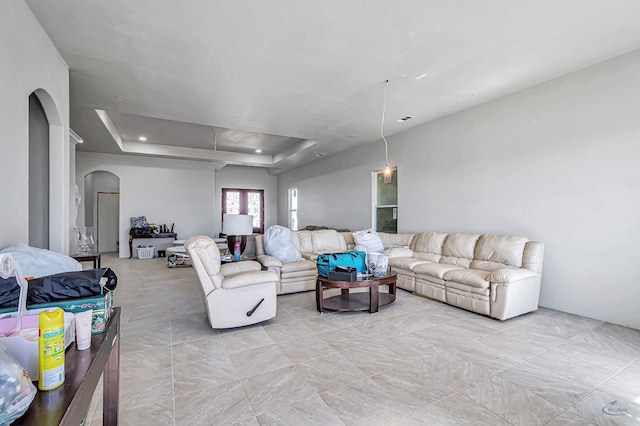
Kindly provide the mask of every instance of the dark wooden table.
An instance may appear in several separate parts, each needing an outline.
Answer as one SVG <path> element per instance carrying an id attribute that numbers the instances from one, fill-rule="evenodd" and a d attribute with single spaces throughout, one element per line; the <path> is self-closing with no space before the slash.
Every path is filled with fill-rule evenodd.
<path id="1" fill-rule="evenodd" d="M 27 412 L 12 424 L 33 426 L 70 425 L 76 426 L 80 424 L 85 413 L 89 406 L 100 377 L 104 372 L 103 383 L 103 425 L 116 426 L 118 421 L 119 367 L 120 323 L 120 308 L 115 306 L 104 333 L 92 336 L 91 346 L 89 350 L 78 351 L 74 342 L 65 353 L 65 381 L 63 385 L 55 389 L 47 391 L 38 391 Z M 92 420 L 87 419 L 87 425 Z"/>
<path id="2" fill-rule="evenodd" d="M 77 261 L 80 262 L 92 261 L 93 263 L 93 268 L 100 268 L 101 266 L 101 254 L 99 253 L 91 253 L 85 254 L 80 253 L 76 254 L 73 254 L 69 256 L 71 257 Z"/>
<path id="3" fill-rule="evenodd" d="M 324 277 L 318 276 L 316 283 L 316 303 L 318 312 L 323 312 L 323 310 L 344 311 L 353 311 L 368 310 L 370 314 L 378 312 L 379 307 L 387 305 L 394 302 L 396 298 L 396 283 L 397 275 L 395 272 L 383 277 L 371 277 L 350 282 L 346 281 L 334 281 Z M 341 289 L 341 294 L 324 299 L 322 291 L 326 288 L 337 288 Z M 353 293 L 349 293 L 352 288 L 369 288 L 369 292 Z M 379 293 L 379 286 L 389 285 L 389 293 Z"/>

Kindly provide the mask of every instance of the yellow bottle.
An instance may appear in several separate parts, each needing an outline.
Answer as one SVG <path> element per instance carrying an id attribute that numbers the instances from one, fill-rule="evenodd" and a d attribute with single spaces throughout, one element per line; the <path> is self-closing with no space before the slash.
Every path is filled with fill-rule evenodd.
<path id="1" fill-rule="evenodd" d="M 65 375 L 64 362 L 65 351 L 64 344 L 64 311 L 57 307 L 54 311 L 42 312 L 39 315 L 39 363 L 38 390 L 51 390 L 63 384 Z"/>

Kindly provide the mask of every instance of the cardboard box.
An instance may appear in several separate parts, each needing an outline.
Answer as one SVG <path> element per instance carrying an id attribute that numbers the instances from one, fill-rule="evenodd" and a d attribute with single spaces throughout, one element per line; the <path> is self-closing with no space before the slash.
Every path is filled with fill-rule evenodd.
<path id="1" fill-rule="evenodd" d="M 113 301 L 113 292 L 107 290 L 104 295 L 80 299 L 73 299 L 49 303 L 30 305 L 26 306 L 28 310 L 53 307 L 61 307 L 65 312 L 74 313 L 80 312 L 92 309 L 92 334 L 100 334 L 104 332 L 112 311 Z"/>

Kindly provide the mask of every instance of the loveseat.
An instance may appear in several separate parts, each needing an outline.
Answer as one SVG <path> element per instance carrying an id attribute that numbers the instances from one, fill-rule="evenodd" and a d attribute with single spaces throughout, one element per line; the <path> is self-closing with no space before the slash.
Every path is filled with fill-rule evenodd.
<path id="1" fill-rule="evenodd" d="M 479 234 L 424 232 L 415 234 L 396 234 L 378 233 L 388 255 L 390 268 L 397 273 L 397 286 L 420 295 L 498 319 L 503 320 L 536 310 L 538 306 L 544 250 L 544 245 L 521 236 Z M 304 263 L 304 274 L 300 263 L 294 262 L 283 264 L 276 259 L 264 254 L 257 259 L 269 269 L 278 271 L 284 284 L 278 285 L 278 294 L 315 289 L 315 256 L 322 252 L 336 252 L 352 248 L 357 244 L 351 232 L 338 233 L 342 238 L 327 234 L 314 235 L 317 231 L 293 231 L 293 242 L 303 254 L 304 260 L 313 263 L 313 270 L 310 263 Z M 265 253 L 261 240 L 256 243 L 258 252 Z M 296 274 L 304 277 L 304 283 L 297 281 Z"/>

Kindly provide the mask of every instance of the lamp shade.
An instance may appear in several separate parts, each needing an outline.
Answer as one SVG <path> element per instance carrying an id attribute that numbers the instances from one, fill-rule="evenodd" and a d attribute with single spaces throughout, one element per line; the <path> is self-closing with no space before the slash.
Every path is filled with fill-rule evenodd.
<path id="1" fill-rule="evenodd" d="M 229 236 L 234 236 L 249 235 L 253 233 L 253 215 L 224 214 L 223 219 L 223 233 Z"/>

